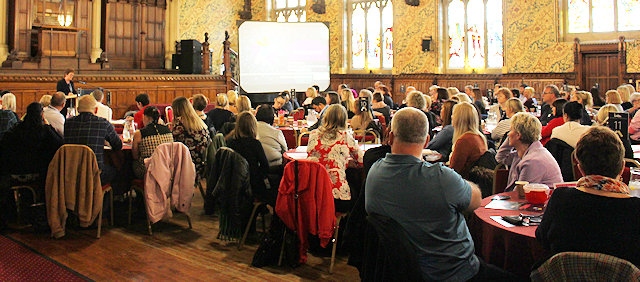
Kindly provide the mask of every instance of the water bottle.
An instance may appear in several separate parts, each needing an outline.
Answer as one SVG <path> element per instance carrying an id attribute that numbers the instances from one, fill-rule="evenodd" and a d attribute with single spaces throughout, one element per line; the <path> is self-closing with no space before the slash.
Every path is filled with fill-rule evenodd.
<path id="1" fill-rule="evenodd" d="M 536 107 L 536 116 L 539 117 L 541 116 L 541 107 L 542 106 L 538 105 Z"/>
<path id="2" fill-rule="evenodd" d="M 131 140 L 131 132 L 132 122 L 128 120 L 126 121 L 125 121 L 122 135 L 123 139 L 123 140 L 128 141 L 130 138 Z"/>

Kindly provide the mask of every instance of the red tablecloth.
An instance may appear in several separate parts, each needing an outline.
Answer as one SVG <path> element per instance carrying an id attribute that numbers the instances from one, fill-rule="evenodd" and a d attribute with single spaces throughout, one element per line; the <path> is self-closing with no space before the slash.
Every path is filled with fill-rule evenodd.
<path id="1" fill-rule="evenodd" d="M 540 244 L 535 240 L 535 234 L 536 226 L 524 227 L 526 226 L 505 227 L 489 217 L 494 216 L 517 215 L 521 213 L 532 214 L 540 214 L 535 212 L 515 210 L 505 210 L 489 209 L 485 208 L 493 196 L 490 197 L 484 198 L 480 208 L 476 209 L 469 219 L 469 227 L 475 244 L 476 254 L 486 262 L 511 272 L 519 276 L 528 277 L 532 266 L 537 262 L 546 258 L 547 253 Z M 524 199 L 518 199 L 517 192 L 500 193 L 511 196 L 511 200 L 524 201 Z"/>

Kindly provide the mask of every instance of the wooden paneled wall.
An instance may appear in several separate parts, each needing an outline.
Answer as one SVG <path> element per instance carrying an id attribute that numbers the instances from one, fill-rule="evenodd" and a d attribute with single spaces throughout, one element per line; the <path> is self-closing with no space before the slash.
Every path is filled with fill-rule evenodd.
<path id="1" fill-rule="evenodd" d="M 457 75 L 449 74 L 445 75 L 433 74 L 411 74 L 389 75 L 344 74 L 331 74 L 331 89 L 337 89 L 340 84 L 346 84 L 350 87 L 358 90 L 368 87 L 372 87 L 376 81 L 380 81 L 391 88 L 394 101 L 400 104 L 406 95 L 401 91 L 408 86 L 413 86 L 420 91 L 427 93 L 430 86 L 435 84 L 444 87 L 457 87 L 462 93 L 466 85 L 476 85 L 486 94 L 486 89 L 493 89 L 494 83 L 499 83 L 508 88 L 517 88 L 523 83 L 535 88 L 537 94 L 541 93 L 545 85 L 554 84 L 560 86 L 565 84 L 573 85 L 575 81 L 575 75 L 571 73 L 566 74 L 489 74 L 485 75 L 475 74 L 468 74 Z"/>
<path id="2" fill-rule="evenodd" d="M 147 93 L 150 97 L 152 103 L 171 103 L 174 98 L 180 96 L 190 97 L 195 94 L 203 94 L 213 101 L 217 93 L 226 93 L 225 77 L 204 75 L 139 74 L 141 75 L 76 75 L 74 81 L 77 88 L 92 89 L 100 87 L 104 88 L 105 94 L 111 92 L 111 108 L 113 109 L 114 119 L 122 118 L 129 107 L 135 104 L 135 96 L 141 93 Z M 26 108 L 31 102 L 38 101 L 44 94 L 54 94 L 57 82 L 62 76 L 36 75 L 22 75 L 0 74 L 0 89 L 10 90 L 16 95 L 17 111 L 20 116 L 26 112 Z M 85 81 L 87 84 L 82 84 L 77 81 Z"/>

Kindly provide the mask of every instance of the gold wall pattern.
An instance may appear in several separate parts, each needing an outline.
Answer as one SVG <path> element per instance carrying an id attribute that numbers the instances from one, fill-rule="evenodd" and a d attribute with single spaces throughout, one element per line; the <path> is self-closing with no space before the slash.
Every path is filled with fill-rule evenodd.
<path id="1" fill-rule="evenodd" d="M 317 14 L 311 9 L 312 1 L 307 1 L 306 13 L 308 22 L 327 22 L 329 25 L 329 32 L 330 72 L 333 73 L 345 73 L 344 64 L 344 55 L 347 51 L 343 47 L 343 35 L 344 31 L 343 24 L 344 4 L 343 0 L 326 0 L 326 14 Z"/>
<path id="2" fill-rule="evenodd" d="M 394 1 L 394 8 L 393 45 L 394 51 L 394 63 L 393 74 L 431 73 L 436 72 L 437 62 L 437 52 L 439 44 L 437 29 L 438 16 L 437 11 L 438 0 L 424 1 L 417 7 L 407 5 L 402 1 Z M 429 35 L 433 38 L 430 52 L 423 52 L 421 47 L 422 39 Z"/>
<path id="3" fill-rule="evenodd" d="M 507 73 L 538 73 L 561 72 L 572 72 L 574 67 L 573 56 L 573 43 L 558 42 L 557 2 L 552 0 L 504 0 L 504 32 L 503 39 L 505 54 L 505 65 Z"/>
<path id="4" fill-rule="evenodd" d="M 626 56 L 627 62 L 627 72 L 630 73 L 640 73 L 640 40 L 636 39 L 636 40 L 628 42 L 627 43 L 627 52 Z"/>

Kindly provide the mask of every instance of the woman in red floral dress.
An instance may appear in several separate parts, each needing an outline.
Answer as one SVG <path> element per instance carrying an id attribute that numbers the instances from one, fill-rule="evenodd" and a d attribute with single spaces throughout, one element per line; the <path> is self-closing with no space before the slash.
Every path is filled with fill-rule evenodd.
<path id="1" fill-rule="evenodd" d="M 357 162 L 357 164 L 361 164 L 363 159 L 363 152 L 359 147 L 352 135 L 346 131 L 347 125 L 347 114 L 345 109 L 340 105 L 329 105 L 325 111 L 322 124 L 318 129 L 311 132 L 307 149 L 309 155 L 307 159 L 317 161 L 324 165 L 330 176 L 333 185 L 332 190 L 333 195 L 336 202 L 336 211 L 341 212 L 348 211 L 348 203 L 351 199 L 351 191 L 346 176 L 346 170 L 350 160 Z"/>

